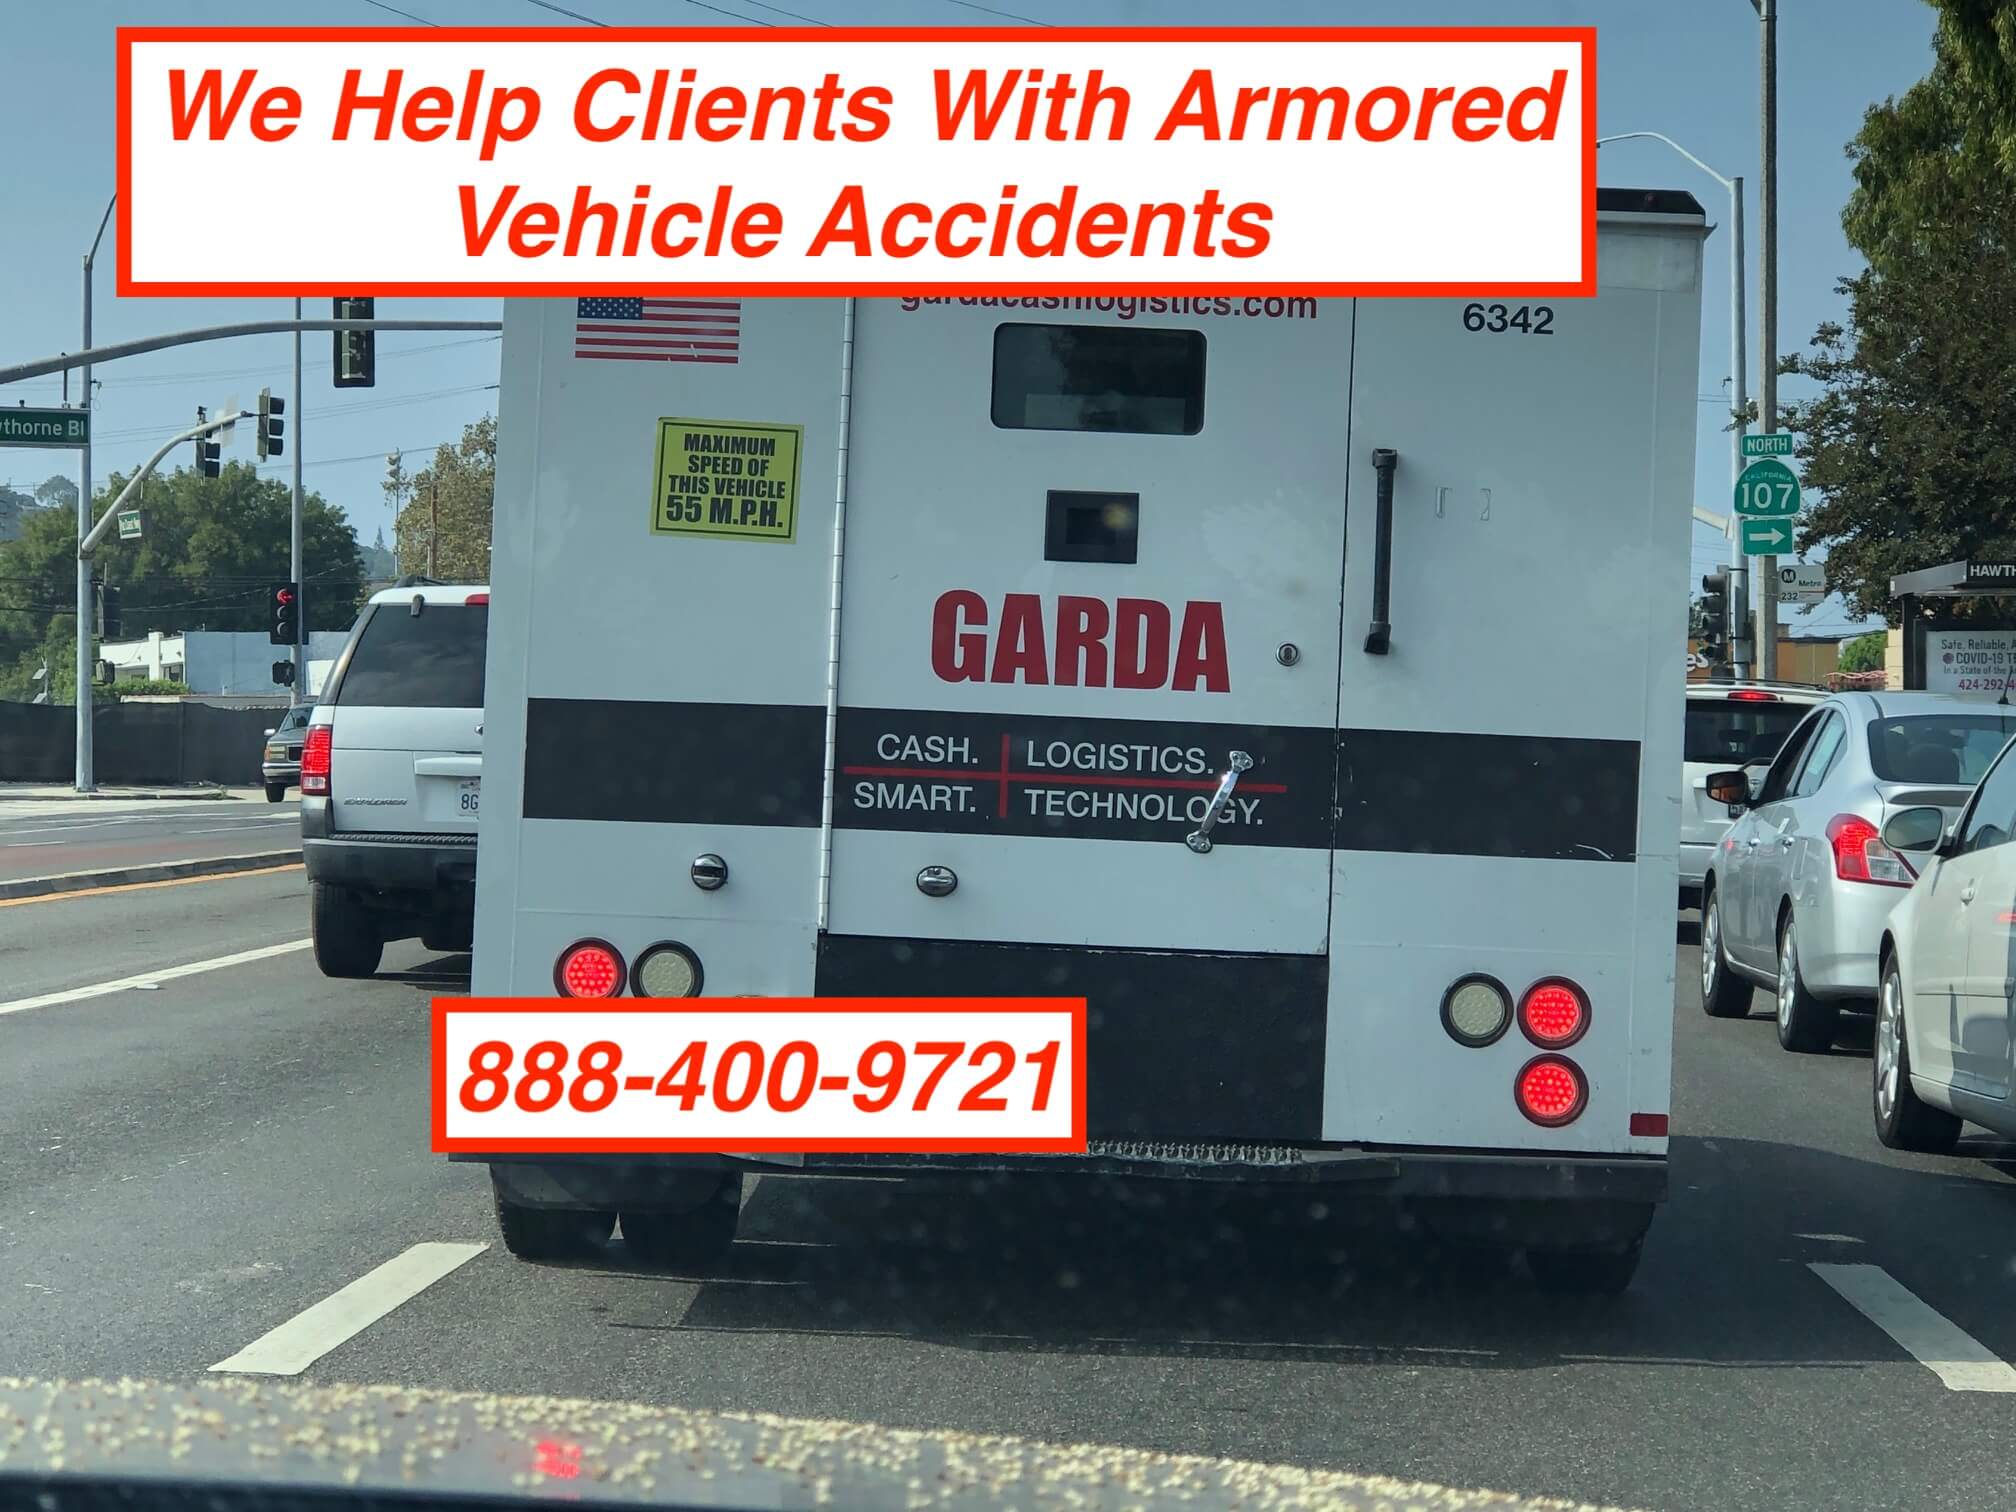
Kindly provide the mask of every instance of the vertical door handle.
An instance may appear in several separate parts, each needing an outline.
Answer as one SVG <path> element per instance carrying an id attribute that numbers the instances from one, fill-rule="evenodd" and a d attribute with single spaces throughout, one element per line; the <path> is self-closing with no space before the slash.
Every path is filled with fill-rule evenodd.
<path id="1" fill-rule="evenodd" d="M 1222 774 L 1206 812 L 1199 822 L 1199 828 L 1185 837 L 1185 843 L 1194 853 L 1207 854 L 1214 846 L 1209 834 L 1220 819 L 1230 801 L 1241 774 L 1253 767 L 1255 760 L 1246 752 L 1235 750 L 1228 753 L 1228 769 Z"/>
<path id="2" fill-rule="evenodd" d="M 1372 451 L 1372 462 L 1377 475 L 1372 617 L 1363 647 L 1366 654 L 1387 655 L 1390 648 L 1390 597 L 1393 491 L 1398 455 L 1394 449 L 1378 448 Z"/>

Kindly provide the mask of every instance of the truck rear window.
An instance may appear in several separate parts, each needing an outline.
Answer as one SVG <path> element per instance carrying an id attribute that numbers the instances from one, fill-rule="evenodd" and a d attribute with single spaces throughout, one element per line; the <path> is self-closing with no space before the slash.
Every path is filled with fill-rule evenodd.
<path id="1" fill-rule="evenodd" d="M 334 696 L 336 705 L 379 707 L 483 708 L 488 606 L 428 605 L 417 616 L 404 604 L 384 604 L 372 607 Z"/>
<path id="2" fill-rule="evenodd" d="M 1199 331 L 1068 325 L 1003 324 L 995 330 L 991 408 L 993 423 L 1000 428 L 1152 434 L 1195 434 L 1201 429 L 1204 397 L 1205 339 Z"/>
<path id="3" fill-rule="evenodd" d="M 1784 740 L 1810 710 L 1805 704 L 1688 698 L 1686 706 L 1684 734 L 1684 761 L 1692 763 L 1708 763 L 1738 766 L 1774 757 Z"/>

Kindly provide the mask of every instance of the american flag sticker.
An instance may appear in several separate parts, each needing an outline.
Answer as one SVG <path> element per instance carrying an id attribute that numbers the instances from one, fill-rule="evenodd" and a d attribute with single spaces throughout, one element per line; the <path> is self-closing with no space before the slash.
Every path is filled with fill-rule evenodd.
<path id="1" fill-rule="evenodd" d="M 603 297 L 578 298 L 574 355 L 579 359 L 719 363 L 738 363 L 741 308 L 740 300 Z"/>

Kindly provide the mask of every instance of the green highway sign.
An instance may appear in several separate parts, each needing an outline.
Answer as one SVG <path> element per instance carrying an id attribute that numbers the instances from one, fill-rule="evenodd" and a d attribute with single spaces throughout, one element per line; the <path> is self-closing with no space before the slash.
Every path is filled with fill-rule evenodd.
<path id="1" fill-rule="evenodd" d="M 75 448 L 87 445 L 89 440 L 89 413 L 83 409 L 0 407 L 0 448 Z"/>
<path id="2" fill-rule="evenodd" d="M 1794 452 L 1792 433 L 1768 433 L 1764 434 L 1746 435 L 1742 438 L 1741 453 L 1745 458 L 1772 457 L 1788 457 Z"/>
<path id="3" fill-rule="evenodd" d="M 138 510 L 126 510 L 119 513 L 118 520 L 118 533 L 121 540 L 141 539 L 143 532 L 142 513 Z"/>
<path id="4" fill-rule="evenodd" d="M 1766 556 L 1790 552 L 1793 540 L 1793 530 L 1789 521 L 1782 519 L 1767 519 L 1747 518 L 1740 521 L 1743 554 L 1750 556 Z"/>
<path id="5" fill-rule="evenodd" d="M 1781 517 L 1797 515 L 1801 504 L 1800 488 L 1797 478 L 1784 464 L 1773 460 L 1759 460 L 1746 467 L 1736 483 L 1734 493 L 1734 512 L 1739 516 L 1764 517 Z"/>

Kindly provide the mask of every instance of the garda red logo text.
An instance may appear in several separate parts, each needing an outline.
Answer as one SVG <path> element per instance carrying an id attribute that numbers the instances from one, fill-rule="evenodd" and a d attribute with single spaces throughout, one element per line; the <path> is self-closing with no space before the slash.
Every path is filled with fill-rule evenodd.
<path id="1" fill-rule="evenodd" d="M 931 647 L 932 668 L 940 680 L 1185 691 L 1228 692 L 1229 676 L 1222 603 L 1190 600 L 1178 611 L 1159 601 L 1129 597 L 1112 600 L 1060 594 L 1048 611 L 1040 594 L 1004 594 L 997 614 L 978 592 L 951 589 L 938 597 L 933 612 Z"/>

